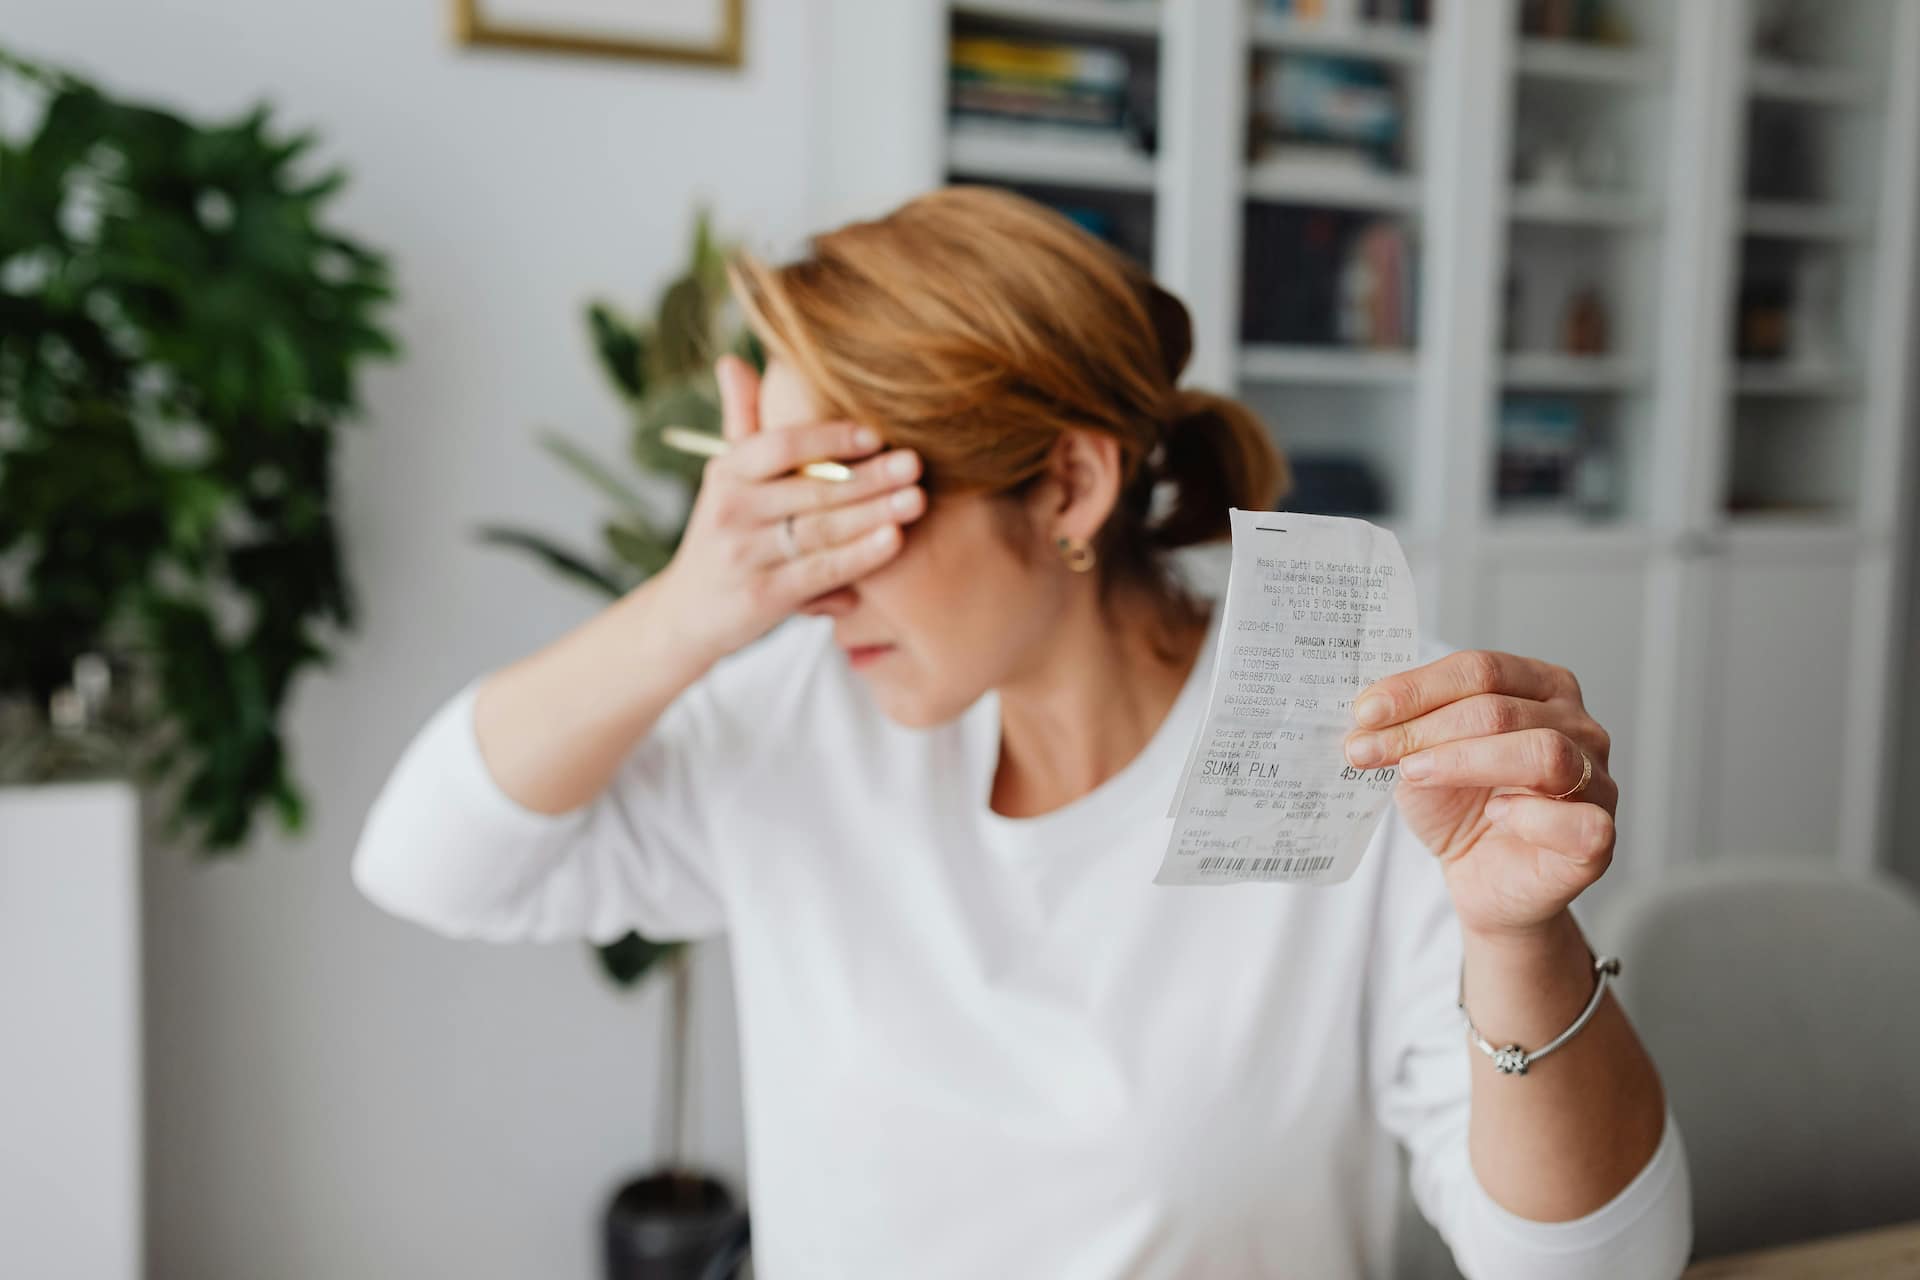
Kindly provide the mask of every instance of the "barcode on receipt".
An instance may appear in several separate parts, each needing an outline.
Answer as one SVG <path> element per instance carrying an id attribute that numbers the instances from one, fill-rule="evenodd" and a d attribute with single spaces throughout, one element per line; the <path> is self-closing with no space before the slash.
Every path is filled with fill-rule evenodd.
<path id="1" fill-rule="evenodd" d="M 1201 872 L 1233 873 L 1262 875 L 1281 874 L 1312 874 L 1325 870 L 1333 865 L 1333 856 L 1249 858 L 1235 858 L 1220 856 L 1210 856 L 1199 859 L 1198 868 Z"/>

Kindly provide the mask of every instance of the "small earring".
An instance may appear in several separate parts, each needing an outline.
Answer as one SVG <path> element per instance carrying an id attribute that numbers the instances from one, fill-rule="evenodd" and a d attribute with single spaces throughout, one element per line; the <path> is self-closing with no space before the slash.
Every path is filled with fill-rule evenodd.
<path id="1" fill-rule="evenodd" d="M 1061 536 L 1056 539 L 1057 549 L 1070 570 L 1082 573 L 1092 569 L 1096 561 L 1096 556 L 1090 544 L 1085 539 Z"/>

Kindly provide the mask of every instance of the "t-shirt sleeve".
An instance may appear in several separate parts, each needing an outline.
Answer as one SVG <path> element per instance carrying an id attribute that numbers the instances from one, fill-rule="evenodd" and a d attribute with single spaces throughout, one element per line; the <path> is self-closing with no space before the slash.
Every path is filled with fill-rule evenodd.
<path id="1" fill-rule="evenodd" d="M 353 860 L 353 880 L 382 909 L 449 936 L 497 941 L 613 940 L 633 929 L 656 941 L 700 937 L 725 928 L 725 895 L 708 824 L 734 731 L 714 689 L 717 669 L 683 691 L 622 763 L 609 785 L 594 800 L 566 814 L 549 815 L 525 808 L 501 789 L 483 760 L 473 724 L 478 677 L 438 708 L 408 745 L 368 814 Z"/>
<path id="2" fill-rule="evenodd" d="M 1492 1280 L 1549 1275 L 1561 1280 L 1613 1280 L 1624 1275 L 1654 1280 L 1680 1275 L 1691 1249 L 1691 1207 L 1685 1152 L 1674 1116 L 1668 1110 L 1663 1136 L 1647 1165 L 1612 1200 L 1579 1219 L 1546 1223 L 1519 1217 L 1496 1202 L 1478 1180 L 1469 1157 L 1470 1063 L 1465 1033 L 1455 1004 L 1462 943 L 1458 923 L 1433 856 L 1390 807 L 1383 889 L 1369 982 L 1368 1070 L 1378 1118 L 1408 1151 L 1413 1201 L 1452 1249 L 1456 1263 L 1467 1280 Z"/>

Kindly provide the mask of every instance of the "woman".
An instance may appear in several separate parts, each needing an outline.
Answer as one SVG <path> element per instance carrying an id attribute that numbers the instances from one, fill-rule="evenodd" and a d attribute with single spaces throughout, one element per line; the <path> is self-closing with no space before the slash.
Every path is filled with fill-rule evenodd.
<path id="1" fill-rule="evenodd" d="M 734 288 L 772 357 L 761 382 L 737 359 L 718 364 L 730 454 L 712 463 L 670 568 L 547 648 L 466 686 L 421 730 L 372 811 L 354 866 L 361 889 L 387 909 L 450 935 L 505 939 L 729 936 L 738 986 L 758 1266 L 779 1276 L 1340 1277 L 1387 1272 L 1395 1137 L 1410 1150 L 1416 1198 L 1470 1276 L 1651 1277 L 1676 1275 L 1690 1243 L 1684 1155 L 1653 1068 L 1611 995 L 1573 1037 L 1523 1075 L 1503 1074 L 1467 1041 L 1454 1003 L 1463 977 L 1469 1015 L 1488 1039 L 1537 1049 L 1573 1022 L 1595 990 L 1594 961 L 1566 907 L 1608 866 L 1617 798 L 1605 736 L 1566 670 L 1509 654 L 1451 652 L 1373 685 L 1348 748 L 1356 765 L 1398 764 L 1405 779 L 1352 880 L 1330 888 L 1163 889 L 1150 883 L 1171 831 L 1164 812 L 1203 710 L 1220 611 L 1179 584 L 1166 553 L 1225 534 L 1228 507 L 1272 507 L 1286 474 L 1261 425 L 1237 403 L 1174 386 L 1192 345 L 1185 307 L 1061 216 L 1004 192 L 954 187 L 815 239 L 807 259 L 778 269 L 736 262 Z M 851 484 L 794 474 L 821 457 L 853 464 Z"/>

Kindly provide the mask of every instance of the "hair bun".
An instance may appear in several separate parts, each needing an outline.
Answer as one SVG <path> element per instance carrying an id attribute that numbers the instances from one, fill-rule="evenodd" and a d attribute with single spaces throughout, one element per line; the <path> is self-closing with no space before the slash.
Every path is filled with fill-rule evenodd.
<path id="1" fill-rule="evenodd" d="M 1149 279 L 1147 285 L 1145 304 L 1161 352 L 1165 378 L 1170 385 L 1176 383 L 1191 358 L 1193 344 L 1191 315 L 1184 303 L 1177 297 Z M 1162 421 L 1172 421 L 1164 416 Z"/>
<path id="2" fill-rule="evenodd" d="M 1214 540 L 1230 534 L 1229 508 L 1267 510 L 1292 487 L 1287 465 L 1259 419 L 1238 401 L 1201 390 L 1177 388 L 1169 395 L 1164 412 L 1158 476 L 1176 487 L 1174 503 L 1152 531 L 1153 543 L 1166 549 Z"/>

